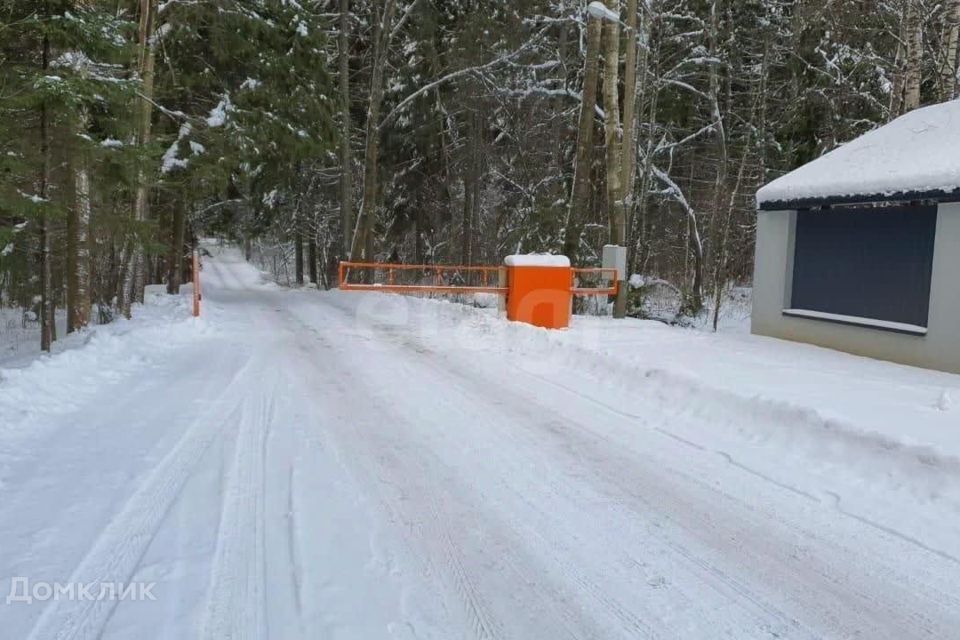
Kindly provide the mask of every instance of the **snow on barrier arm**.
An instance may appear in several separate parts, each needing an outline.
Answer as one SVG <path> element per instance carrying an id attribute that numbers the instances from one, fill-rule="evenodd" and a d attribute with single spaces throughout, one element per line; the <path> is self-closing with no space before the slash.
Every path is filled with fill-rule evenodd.
<path id="1" fill-rule="evenodd" d="M 569 258 L 563 255 L 545 254 L 522 254 L 508 256 L 503 260 L 506 267 L 551 267 L 570 268 L 570 263 Z"/>

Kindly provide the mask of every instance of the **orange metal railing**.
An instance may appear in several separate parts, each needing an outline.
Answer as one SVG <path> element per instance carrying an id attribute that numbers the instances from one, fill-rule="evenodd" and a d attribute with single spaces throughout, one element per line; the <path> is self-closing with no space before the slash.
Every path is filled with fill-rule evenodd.
<path id="1" fill-rule="evenodd" d="M 573 282 L 571 292 L 575 295 L 616 295 L 618 291 L 617 270 L 612 268 L 572 268 Z"/>
<path id="2" fill-rule="evenodd" d="M 484 292 L 502 294 L 506 293 L 506 287 L 501 285 L 501 267 L 441 265 L 416 265 L 342 261 L 339 266 L 339 288 L 345 290 L 368 290 L 385 292 L 422 293 L 436 292 L 445 293 L 475 293 Z"/>
<path id="3" fill-rule="evenodd" d="M 476 293 L 481 292 L 501 294 L 507 294 L 506 280 L 502 275 L 506 267 L 491 266 L 435 265 L 419 265 L 342 261 L 339 266 L 339 288 L 343 290 L 409 293 Z M 571 285 L 570 292 L 574 295 L 616 295 L 618 290 L 616 269 L 592 268 L 572 268 L 571 273 Z"/>

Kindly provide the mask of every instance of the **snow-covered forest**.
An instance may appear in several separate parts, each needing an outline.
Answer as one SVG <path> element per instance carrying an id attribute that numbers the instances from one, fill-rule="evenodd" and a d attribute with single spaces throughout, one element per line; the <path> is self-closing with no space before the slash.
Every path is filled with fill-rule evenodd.
<path id="1" fill-rule="evenodd" d="M 295 257 L 296 280 L 330 286 L 341 258 L 429 263 L 496 264 L 508 253 L 547 250 L 568 254 L 576 265 L 597 265 L 601 246 L 609 241 L 629 247 L 629 272 L 672 284 L 682 295 L 684 314 L 697 315 L 728 287 L 749 282 L 752 265 L 754 196 L 757 186 L 914 107 L 955 97 L 960 0 L 829 1 L 825 0 L 606 0 L 605 5 L 577 0 L 120 0 L 1 0 L 0 5 L 0 306 L 24 310 L 23 321 L 39 321 L 44 350 L 56 336 L 55 314 L 65 310 L 68 331 L 128 313 L 148 283 L 165 283 L 174 292 L 187 274 L 186 256 L 201 231 L 242 242 L 281 245 Z"/>

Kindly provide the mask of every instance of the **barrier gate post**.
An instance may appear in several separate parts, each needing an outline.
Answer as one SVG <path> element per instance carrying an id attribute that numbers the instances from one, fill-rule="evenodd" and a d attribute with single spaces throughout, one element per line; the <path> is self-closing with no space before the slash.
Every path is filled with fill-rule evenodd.
<path id="1" fill-rule="evenodd" d="M 524 322 L 536 326 L 551 329 L 561 329 L 569 327 L 572 310 L 573 293 L 571 288 L 572 272 L 569 260 L 566 256 L 532 254 L 508 256 L 505 260 L 508 274 L 507 313 L 508 320 Z"/>
<path id="2" fill-rule="evenodd" d="M 198 250 L 194 250 L 192 256 L 193 293 L 193 317 L 199 317 L 200 313 L 201 294 L 200 289 L 200 282 L 199 267 L 200 263 Z"/>

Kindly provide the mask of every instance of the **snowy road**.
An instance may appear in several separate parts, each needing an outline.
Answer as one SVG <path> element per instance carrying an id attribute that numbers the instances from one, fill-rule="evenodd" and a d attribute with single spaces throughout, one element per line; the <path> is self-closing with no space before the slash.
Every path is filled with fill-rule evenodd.
<path id="1" fill-rule="evenodd" d="M 559 639 L 564 638 L 891 638 L 958 638 L 960 628 L 960 504 L 953 458 L 926 462 L 915 472 L 899 451 L 867 451 L 855 470 L 841 465 L 852 445 L 826 430 L 822 458 L 799 442 L 751 437 L 759 420 L 776 429 L 777 412 L 744 415 L 743 431 L 719 398 L 696 404 L 674 401 L 669 386 L 626 395 L 603 370 L 568 367 L 536 332 L 524 345 L 509 345 L 471 310 L 369 294 L 294 292 L 264 285 L 255 271 L 229 251 L 204 267 L 209 329 L 152 353 L 132 372 L 123 372 L 124 353 L 99 365 L 122 370 L 55 411 L 18 417 L 21 427 L 0 451 L 0 578 L 68 583 L 155 582 L 153 601 L 70 599 L 0 604 L 3 638 L 439 638 Z"/>

